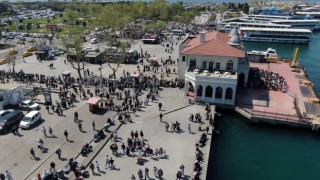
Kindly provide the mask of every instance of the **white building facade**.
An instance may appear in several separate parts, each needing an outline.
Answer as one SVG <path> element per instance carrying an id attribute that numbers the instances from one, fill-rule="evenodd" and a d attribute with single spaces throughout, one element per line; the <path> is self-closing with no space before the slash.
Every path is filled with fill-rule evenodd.
<path id="1" fill-rule="evenodd" d="M 185 87 L 186 95 L 193 96 L 195 101 L 209 103 L 234 106 L 237 87 L 241 86 L 245 87 L 248 81 L 249 65 L 246 59 L 244 51 L 239 48 L 240 46 L 239 42 L 233 42 L 234 38 L 231 38 L 226 34 L 219 32 L 212 32 L 206 33 L 202 32 L 197 37 L 188 37 L 181 42 L 179 48 L 178 79 L 185 79 Z"/>

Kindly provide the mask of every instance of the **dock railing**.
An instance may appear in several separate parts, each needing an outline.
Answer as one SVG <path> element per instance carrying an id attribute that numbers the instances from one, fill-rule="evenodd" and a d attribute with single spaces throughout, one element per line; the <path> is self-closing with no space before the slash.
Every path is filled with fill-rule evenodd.
<path id="1" fill-rule="evenodd" d="M 261 117 L 266 118 L 275 119 L 283 121 L 292 122 L 304 122 L 308 121 L 308 120 L 298 116 L 299 115 L 294 115 L 278 113 L 267 111 L 263 111 L 255 110 L 244 107 L 238 107 L 240 108 L 253 116 Z"/>

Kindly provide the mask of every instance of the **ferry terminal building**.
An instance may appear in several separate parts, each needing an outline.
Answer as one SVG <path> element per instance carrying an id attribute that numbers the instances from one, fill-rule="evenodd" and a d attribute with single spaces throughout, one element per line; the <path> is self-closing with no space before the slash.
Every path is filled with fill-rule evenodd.
<path id="1" fill-rule="evenodd" d="M 237 87 L 246 87 L 248 80 L 249 69 L 250 69 L 245 53 L 242 49 L 242 45 L 239 33 L 235 28 L 230 33 L 230 35 L 218 31 L 208 32 L 202 32 L 196 36 L 187 36 L 184 40 L 180 42 L 179 47 L 178 79 L 185 79 L 185 91 L 187 96 L 194 97 L 195 102 L 211 103 L 218 105 L 225 105 L 233 107 L 235 106 L 235 99 Z"/>

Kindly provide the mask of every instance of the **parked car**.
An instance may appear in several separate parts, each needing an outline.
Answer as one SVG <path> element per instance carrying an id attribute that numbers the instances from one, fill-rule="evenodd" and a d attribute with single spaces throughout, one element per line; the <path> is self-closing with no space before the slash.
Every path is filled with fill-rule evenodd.
<path id="1" fill-rule="evenodd" d="M 16 110 L 0 118 L 0 132 L 6 132 L 12 130 L 12 127 L 16 125 L 19 125 L 20 121 L 23 117 L 24 115 L 22 111 L 20 110 Z"/>
<path id="2" fill-rule="evenodd" d="M 17 44 L 25 44 L 25 41 L 20 40 L 15 43 Z"/>
<path id="3" fill-rule="evenodd" d="M 0 65 L 2 65 L 8 63 L 8 60 L 5 58 L 1 59 L 0 60 Z"/>
<path id="4" fill-rule="evenodd" d="M 30 47 L 26 50 L 29 52 L 32 52 L 37 50 L 37 48 L 33 46 L 34 47 Z"/>
<path id="5" fill-rule="evenodd" d="M 7 110 L 1 110 L 0 113 L 0 118 L 14 111 L 15 110 L 9 109 Z"/>
<path id="6" fill-rule="evenodd" d="M 31 100 L 26 100 L 22 102 L 21 105 L 22 108 L 25 109 L 39 110 L 40 108 L 39 104 L 35 103 Z"/>
<path id="7" fill-rule="evenodd" d="M 27 42 L 32 42 L 36 41 L 32 38 L 30 39 L 28 39 Z"/>
<path id="8" fill-rule="evenodd" d="M 90 43 L 93 44 L 94 44 L 98 43 L 98 39 L 96 38 L 92 38 L 94 39 L 91 39 Z"/>
<path id="9" fill-rule="evenodd" d="M 30 112 L 23 117 L 19 125 L 20 128 L 24 129 L 28 129 L 33 125 L 37 123 L 41 118 L 41 113 L 38 111 L 32 111 Z"/>
<path id="10" fill-rule="evenodd" d="M 22 56 L 25 57 L 32 56 L 32 53 L 27 51 L 25 52 L 24 52 Z"/>
<path id="11" fill-rule="evenodd" d="M 12 50 L 7 53 L 10 55 L 14 55 L 18 53 L 18 51 L 16 50 Z"/>
<path id="12" fill-rule="evenodd" d="M 91 47 L 85 47 L 83 50 L 83 52 L 87 53 L 90 52 L 95 52 L 95 49 Z"/>

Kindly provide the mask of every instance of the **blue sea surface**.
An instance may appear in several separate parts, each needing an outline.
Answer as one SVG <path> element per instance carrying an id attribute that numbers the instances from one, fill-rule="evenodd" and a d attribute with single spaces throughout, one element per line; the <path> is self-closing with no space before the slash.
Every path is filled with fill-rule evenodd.
<path id="1" fill-rule="evenodd" d="M 211 148 L 208 176 L 208 179 L 231 180 L 309 180 L 320 179 L 320 175 L 318 171 L 320 168 L 320 134 L 307 129 L 297 129 L 289 127 L 267 125 L 265 124 L 251 124 L 245 119 L 236 115 L 228 113 L 223 113 L 222 118 L 217 120 L 216 126 L 220 133 L 218 137 L 214 139 Z M 254 50 L 265 50 L 269 47 L 275 48 L 280 57 L 292 57 L 294 48 L 298 46 L 300 50 L 299 53 L 299 60 L 306 69 L 309 78 L 315 86 L 317 94 L 320 94 L 320 33 L 315 33 L 310 45 L 299 45 L 275 43 L 245 43 L 245 49 L 249 51 Z"/>

